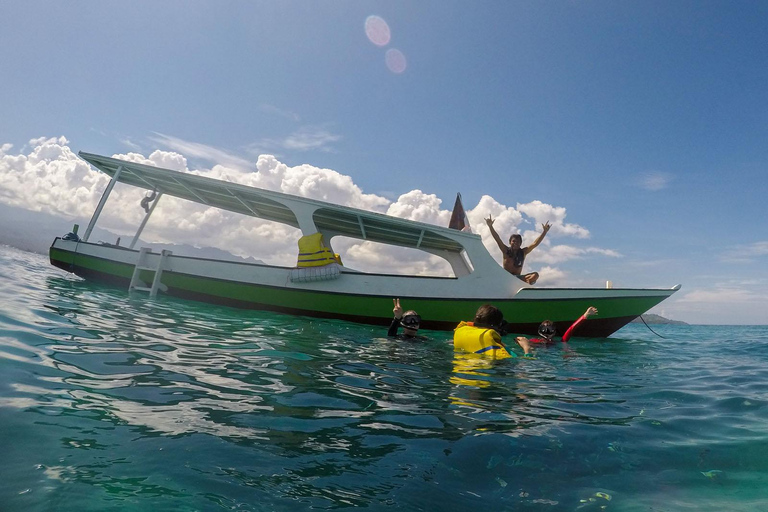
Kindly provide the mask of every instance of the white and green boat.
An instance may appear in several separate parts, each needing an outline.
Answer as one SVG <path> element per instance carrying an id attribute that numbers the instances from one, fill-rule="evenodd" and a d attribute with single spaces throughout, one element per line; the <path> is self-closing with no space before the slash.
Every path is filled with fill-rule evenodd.
<path id="1" fill-rule="evenodd" d="M 579 328 L 580 336 L 606 337 L 673 294 L 680 286 L 665 289 L 555 288 L 532 287 L 506 272 L 489 254 L 479 235 L 390 216 L 185 173 L 82 152 L 79 156 L 112 178 L 82 238 L 75 236 L 56 238 L 50 249 L 51 264 L 82 277 L 141 291 L 242 308 L 257 309 L 383 325 L 391 322 L 392 298 L 399 297 L 407 307 L 420 312 L 424 329 L 452 330 L 460 320 L 471 320 L 479 305 L 490 303 L 500 308 L 514 333 L 534 334 L 542 319 L 553 319 L 561 333 L 590 306 L 598 307 L 600 314 Z M 159 200 L 165 194 L 212 207 L 298 227 L 306 238 L 321 233 L 326 249 L 320 252 L 321 266 L 279 266 L 174 255 L 170 251 L 154 252 L 134 247 Z M 333 260 L 332 243 L 339 236 L 416 249 L 445 259 L 453 270 L 452 277 L 408 276 L 355 271 Z M 131 243 L 126 247 L 88 241 L 89 237 L 113 187 L 118 182 L 157 192 Z"/>

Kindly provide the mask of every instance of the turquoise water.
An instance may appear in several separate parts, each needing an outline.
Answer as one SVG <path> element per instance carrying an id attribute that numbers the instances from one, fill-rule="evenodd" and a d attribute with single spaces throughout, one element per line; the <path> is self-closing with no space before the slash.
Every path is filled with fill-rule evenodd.
<path id="1" fill-rule="evenodd" d="M 447 333 L 432 332 L 430 344 L 397 343 L 383 338 L 386 329 L 340 322 L 224 308 L 165 298 L 129 297 L 125 291 L 84 282 L 49 265 L 45 257 L 0 246 L 0 511 L 322 510 L 364 506 L 370 510 L 508 510 L 587 511 L 768 510 L 768 327 L 654 326 L 662 340 L 641 324 L 626 327 L 609 339 L 576 339 L 566 346 L 538 349 L 536 360 L 507 360 L 480 369 L 455 360 Z"/>

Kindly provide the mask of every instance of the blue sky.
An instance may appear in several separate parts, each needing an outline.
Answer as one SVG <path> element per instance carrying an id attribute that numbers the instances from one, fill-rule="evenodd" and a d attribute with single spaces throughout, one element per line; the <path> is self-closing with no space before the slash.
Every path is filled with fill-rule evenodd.
<path id="1" fill-rule="evenodd" d="M 551 269 L 552 284 L 594 285 L 610 278 L 616 286 L 667 287 L 681 282 L 683 289 L 654 311 L 692 323 L 768 323 L 768 222 L 764 220 L 768 157 L 768 2 L 603 1 L 569 2 L 364 2 L 12 2 L 4 6 L 0 22 L 0 142 L 9 161 L 23 157 L 31 162 L 37 139 L 65 137 L 58 146 L 100 154 L 175 152 L 186 157 L 189 168 L 209 169 L 217 164 L 253 170 L 259 155 L 271 155 L 290 168 L 306 165 L 348 176 L 357 188 L 399 204 L 400 196 L 416 189 L 443 201 L 440 207 L 449 210 L 458 191 L 479 220 L 485 194 L 508 209 L 540 201 L 568 213 L 527 266 Z M 386 22 L 391 38 L 381 47 L 366 37 L 365 21 L 374 14 Z M 533 233 L 540 217 L 531 215 L 500 226 Z M 405 70 L 389 68 L 385 60 L 388 51 L 398 51 L 405 57 Z M 18 205 L 20 194 L 6 183 L 0 201 Z M 29 209 L 44 209 L 45 198 L 37 195 L 24 200 Z M 576 256 L 563 260 L 548 258 L 560 245 Z M 569 222 L 589 231 L 586 237 L 565 229 Z M 5 175 L 22 171 L 6 163 Z"/>

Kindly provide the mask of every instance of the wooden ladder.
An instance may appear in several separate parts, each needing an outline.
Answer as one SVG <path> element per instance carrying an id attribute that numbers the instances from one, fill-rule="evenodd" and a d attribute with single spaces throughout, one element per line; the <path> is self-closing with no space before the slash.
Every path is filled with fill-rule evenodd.
<path id="1" fill-rule="evenodd" d="M 163 272 L 166 268 L 167 258 L 172 255 L 172 251 L 166 250 L 162 250 L 157 267 L 152 267 L 148 262 L 148 257 L 151 253 L 151 249 L 146 247 L 142 247 L 139 252 L 139 256 L 131 279 L 128 291 L 144 291 L 149 292 L 149 297 L 155 297 L 159 288 L 164 291 L 168 288 L 161 283 L 161 277 Z M 152 285 L 148 287 L 139 277 L 141 272 L 146 270 L 154 273 Z"/>

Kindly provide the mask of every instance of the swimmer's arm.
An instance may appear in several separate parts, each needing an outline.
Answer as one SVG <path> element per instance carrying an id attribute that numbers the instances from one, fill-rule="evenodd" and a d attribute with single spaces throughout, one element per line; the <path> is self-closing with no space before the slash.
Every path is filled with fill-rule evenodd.
<path id="1" fill-rule="evenodd" d="M 595 307 L 589 307 L 582 316 L 573 323 L 568 329 L 565 333 L 562 338 L 562 342 L 568 342 L 568 341 L 577 327 L 585 320 L 591 316 L 599 314 Z"/>
<path id="2" fill-rule="evenodd" d="M 392 337 L 398 336 L 397 335 L 400 324 L 400 322 L 398 318 L 393 318 L 393 319 L 388 331 L 387 336 Z"/>

